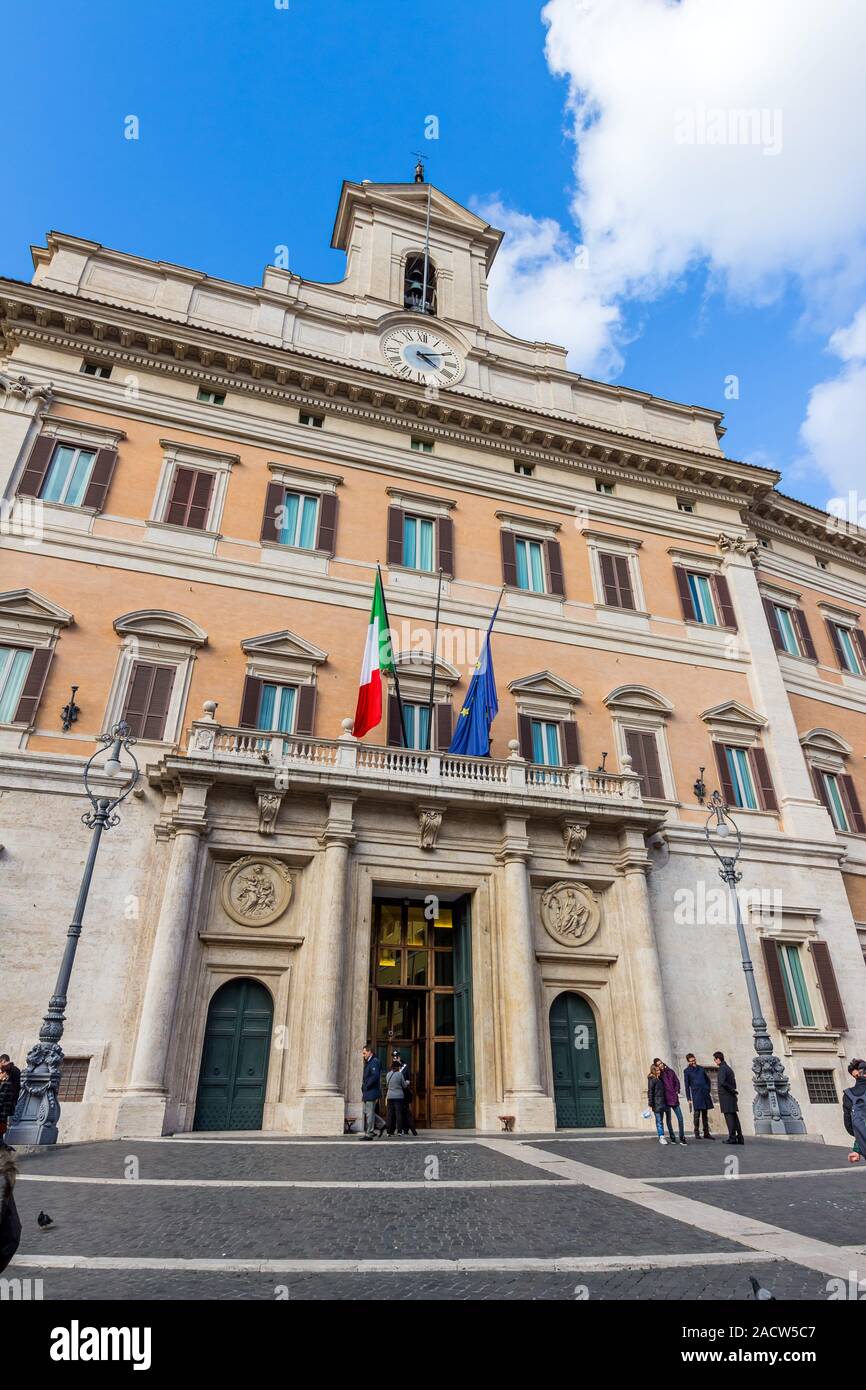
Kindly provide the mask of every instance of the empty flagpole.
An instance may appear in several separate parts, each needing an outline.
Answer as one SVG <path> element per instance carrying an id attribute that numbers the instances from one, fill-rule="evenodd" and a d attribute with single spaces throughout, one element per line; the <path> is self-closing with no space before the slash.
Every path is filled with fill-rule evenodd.
<path id="1" fill-rule="evenodd" d="M 396 659 L 394 652 L 393 638 L 390 642 L 394 664 L 393 672 L 396 698 L 397 699 L 401 733 L 404 748 L 410 748 L 407 736 L 404 711 L 398 676 Z M 377 572 L 381 587 L 382 601 L 387 629 L 390 637 L 391 629 L 380 565 L 377 562 Z"/>
<path id="2" fill-rule="evenodd" d="M 422 312 L 427 313 L 427 298 L 430 230 L 432 185 L 428 184 L 428 193 L 425 238 L 425 248 L 422 293 Z"/>
<path id="3" fill-rule="evenodd" d="M 438 636 L 443 572 L 440 566 L 433 640 L 431 656 L 431 671 L 429 701 L 429 713 L 426 746 L 428 751 L 432 749 L 433 725 L 433 713 L 435 693 L 436 653 L 438 642 Z"/>

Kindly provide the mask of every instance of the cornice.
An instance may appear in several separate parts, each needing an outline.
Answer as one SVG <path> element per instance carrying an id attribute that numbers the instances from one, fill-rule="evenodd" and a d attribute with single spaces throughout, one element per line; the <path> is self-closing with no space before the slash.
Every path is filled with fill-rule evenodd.
<path id="1" fill-rule="evenodd" d="M 839 522 L 828 513 L 768 490 L 763 496 L 757 499 L 743 518 L 756 535 L 770 539 L 775 538 L 807 547 L 811 553 L 827 559 L 838 559 L 842 551 L 845 562 L 866 570 L 866 530 L 851 523 Z"/>

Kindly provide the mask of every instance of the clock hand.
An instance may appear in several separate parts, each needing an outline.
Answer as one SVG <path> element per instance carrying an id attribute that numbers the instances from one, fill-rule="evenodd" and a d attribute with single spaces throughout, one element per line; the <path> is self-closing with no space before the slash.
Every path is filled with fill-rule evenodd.
<path id="1" fill-rule="evenodd" d="M 434 367 L 438 365 L 438 353 L 434 361 L 434 357 L 427 353 L 418 350 L 417 355 L 420 359 L 430 363 Z"/>

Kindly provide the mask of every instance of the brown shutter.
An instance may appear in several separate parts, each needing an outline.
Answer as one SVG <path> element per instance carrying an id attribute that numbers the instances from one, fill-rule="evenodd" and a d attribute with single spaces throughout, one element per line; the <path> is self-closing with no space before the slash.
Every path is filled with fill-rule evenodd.
<path id="1" fill-rule="evenodd" d="M 713 746 L 716 759 L 718 773 L 720 781 L 721 793 L 726 806 L 730 807 L 736 805 L 733 784 L 727 761 L 725 745 L 714 741 Z"/>
<path id="2" fill-rule="evenodd" d="M 161 740 L 164 736 L 170 698 L 175 676 L 174 667 L 156 666 L 153 670 L 153 677 L 147 711 L 141 736 L 146 739 Z"/>
<path id="3" fill-rule="evenodd" d="M 547 561 L 549 584 L 549 592 L 554 596 L 564 597 L 564 583 L 562 553 L 560 542 L 554 539 L 548 539 L 545 543 L 547 554 Z"/>
<path id="4" fill-rule="evenodd" d="M 781 1028 L 787 1029 L 793 1026 L 784 986 L 777 944 L 773 939 L 761 938 L 760 942 L 777 1025 Z"/>
<path id="5" fill-rule="evenodd" d="M 245 678 L 239 717 L 239 726 L 243 728 L 257 728 L 263 681 L 249 674 Z"/>
<path id="6" fill-rule="evenodd" d="M 520 755 L 528 761 L 532 763 L 533 755 L 531 721 L 528 715 L 518 714 L 518 738 Z"/>
<path id="7" fill-rule="evenodd" d="M 208 519 L 208 513 L 214 481 L 214 474 L 206 472 L 198 472 L 195 476 L 189 508 L 185 524 L 188 529 L 196 529 L 205 530 Z"/>
<path id="8" fill-rule="evenodd" d="M 643 795 L 649 798 L 664 799 L 665 791 L 658 751 L 656 735 L 652 731 L 625 730 L 626 747 L 632 757 L 633 769 L 641 779 L 641 788 Z"/>
<path id="9" fill-rule="evenodd" d="M 314 728 L 317 687 L 310 684 L 305 684 L 298 687 L 298 694 L 296 710 L 295 729 L 296 734 L 312 736 Z"/>
<path id="10" fill-rule="evenodd" d="M 387 521 L 387 565 L 401 565 L 403 561 L 403 528 L 404 514 L 401 508 L 395 507 L 389 507 Z"/>
<path id="11" fill-rule="evenodd" d="M 688 573 L 684 567 L 675 564 L 674 573 L 684 619 L 694 621 L 696 617 L 694 605 L 688 581 Z"/>
<path id="12" fill-rule="evenodd" d="M 636 606 L 632 587 L 630 566 L 628 558 L 623 555 L 618 555 L 614 558 L 614 569 L 619 591 L 619 605 L 624 609 L 634 610 Z"/>
<path id="13" fill-rule="evenodd" d="M 795 607 L 792 611 L 793 620 L 800 643 L 803 655 L 813 660 L 817 660 L 817 654 L 805 614 L 801 609 Z"/>
<path id="14" fill-rule="evenodd" d="M 605 604 L 609 606 L 619 606 L 619 592 L 613 554 L 605 552 L 599 552 L 599 559 L 604 599 Z"/>
<path id="15" fill-rule="evenodd" d="M 866 833 L 866 825 L 852 776 L 846 773 L 840 775 L 839 779 L 849 818 L 849 822 L 854 833 Z"/>
<path id="16" fill-rule="evenodd" d="M 48 436 L 41 436 L 36 439 L 17 489 L 18 495 L 38 497 L 44 481 L 55 447 L 59 443 L 55 438 Z"/>
<path id="17" fill-rule="evenodd" d="M 771 777 L 766 752 L 762 747 L 755 747 L 749 750 L 753 773 L 762 809 L 771 812 L 778 812 L 778 804 Z"/>
<path id="18" fill-rule="evenodd" d="M 830 815 L 831 819 L 835 826 L 835 820 L 832 806 L 823 775 L 820 769 L 810 768 L 810 772 L 814 788 L 817 796 L 824 806 Z"/>
<path id="19" fill-rule="evenodd" d="M 861 660 L 861 664 L 864 674 L 866 674 L 866 634 L 858 627 L 852 628 L 852 635 Z"/>
<path id="20" fill-rule="evenodd" d="M 398 700 L 395 694 L 391 693 L 388 697 L 387 724 L 387 742 L 389 746 L 404 747 L 404 740 Z"/>
<path id="21" fill-rule="evenodd" d="M 646 795 L 647 779 L 647 772 L 644 754 L 644 744 L 641 732 L 635 730 L 625 729 L 624 734 L 626 748 L 632 760 L 632 770 L 640 779 L 642 793 Z"/>
<path id="22" fill-rule="evenodd" d="M 185 525 L 187 507 L 196 475 L 195 471 L 184 467 L 177 467 L 174 476 L 168 505 L 166 511 L 165 519 L 167 523 L 178 525 Z"/>
<path id="23" fill-rule="evenodd" d="M 173 667 L 158 666 L 150 663 L 134 662 L 122 716 L 123 720 L 128 723 L 132 735 L 137 738 L 160 740 L 163 736 L 175 671 Z"/>
<path id="24" fill-rule="evenodd" d="M 450 702 L 443 702 L 435 705 L 434 709 L 435 717 L 435 745 L 438 750 L 445 751 L 449 748 L 453 731 L 453 710 Z"/>
<path id="25" fill-rule="evenodd" d="M 516 556 L 516 542 L 514 533 L 503 529 L 500 534 L 503 574 L 503 584 L 512 587 L 517 587 L 518 582 Z"/>
<path id="26" fill-rule="evenodd" d="M 564 758 L 565 765 L 571 767 L 580 765 L 581 761 L 580 752 L 579 732 L 576 722 L 572 720 L 564 720 L 561 725 L 563 738 Z"/>
<path id="27" fill-rule="evenodd" d="M 847 670 L 844 653 L 839 637 L 836 624 L 831 619 L 826 619 L 826 624 L 831 640 L 838 665 L 840 669 Z"/>
<path id="28" fill-rule="evenodd" d="M 769 598 L 763 596 L 762 601 L 767 621 L 774 647 L 778 651 L 785 651 L 783 638 L 775 606 Z"/>
<path id="29" fill-rule="evenodd" d="M 716 574 L 712 578 L 718 608 L 722 626 L 736 629 L 738 625 L 727 579 L 724 575 Z"/>
<path id="30" fill-rule="evenodd" d="M 90 478 L 83 500 L 83 506 L 102 510 L 104 506 L 106 497 L 117 461 L 117 450 L 109 448 L 100 448 L 97 452 Z"/>
<path id="31" fill-rule="evenodd" d="M 809 944 L 812 953 L 826 1014 L 826 1026 L 830 1029 L 847 1031 L 848 1025 L 828 945 L 824 940 L 812 940 Z"/>
<path id="32" fill-rule="evenodd" d="M 279 541 L 279 510 L 285 506 L 285 486 L 273 481 L 268 483 L 261 529 L 260 541 L 276 543 Z"/>
<path id="33" fill-rule="evenodd" d="M 454 546 L 453 536 L 454 532 L 453 523 L 450 517 L 439 517 L 437 525 L 438 555 L 438 566 L 445 576 L 452 576 L 454 572 L 454 562 L 453 558 Z"/>
<path id="34" fill-rule="evenodd" d="M 332 493 L 324 493 L 319 499 L 319 515 L 316 548 L 330 555 L 334 555 L 338 502 L 336 494 Z"/>
<path id="35" fill-rule="evenodd" d="M 48 649 L 34 650 L 15 713 L 13 722 L 32 725 L 41 699 L 54 651 Z"/>

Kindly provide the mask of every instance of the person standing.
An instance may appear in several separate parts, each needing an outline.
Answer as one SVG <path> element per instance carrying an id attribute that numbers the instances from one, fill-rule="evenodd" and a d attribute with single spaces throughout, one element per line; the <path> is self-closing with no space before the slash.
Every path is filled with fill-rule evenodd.
<path id="1" fill-rule="evenodd" d="M 6 1147 L 5 1135 L 9 1121 L 15 1111 L 20 1091 L 20 1071 L 11 1061 L 8 1054 L 0 1054 L 0 1147 Z"/>
<path id="2" fill-rule="evenodd" d="M 679 1142 L 682 1146 L 686 1146 L 683 1113 L 679 1102 L 680 1082 L 676 1072 L 666 1064 L 661 1063 L 661 1075 L 667 1108 L 669 1129 L 671 1130 L 671 1142 L 677 1142 L 672 1133 L 671 1114 L 675 1115 L 678 1121 L 679 1135 Z"/>
<path id="3" fill-rule="evenodd" d="M 703 1125 L 703 1135 L 705 1139 L 713 1141 L 715 1137 L 710 1133 L 708 1121 L 708 1110 L 714 1108 L 709 1078 L 705 1069 L 697 1064 L 694 1053 L 688 1053 L 686 1057 L 687 1065 L 684 1071 L 684 1086 L 686 1099 L 693 1111 L 695 1140 L 701 1138 L 701 1121 Z"/>
<path id="4" fill-rule="evenodd" d="M 392 1056 L 392 1063 L 395 1059 L 399 1064 L 404 1078 L 405 1088 L 403 1100 L 403 1108 L 401 1133 L 408 1135 L 411 1131 L 413 1136 L 417 1137 L 417 1130 L 414 1124 L 414 1118 L 412 1109 L 413 1093 L 410 1074 L 407 1063 L 403 1061 L 398 1050 L 394 1049 Z"/>
<path id="5" fill-rule="evenodd" d="M 854 1140 L 852 1151 L 848 1156 L 849 1163 L 859 1162 L 861 1158 L 866 1159 L 866 1060 L 858 1058 L 849 1063 L 848 1070 L 854 1081 L 854 1085 L 843 1092 L 843 1121 L 846 1129 Z"/>
<path id="6" fill-rule="evenodd" d="M 388 1137 L 393 1136 L 395 1132 L 402 1133 L 403 1121 L 403 1110 L 406 1085 L 399 1058 L 392 1061 L 391 1067 L 386 1076 L 387 1132 Z"/>
<path id="7" fill-rule="evenodd" d="M 364 1063 L 362 1082 L 362 1100 L 364 1124 L 363 1140 L 374 1140 L 376 1133 L 376 1111 L 381 1092 L 381 1063 L 367 1042 L 362 1052 Z"/>
<path id="8" fill-rule="evenodd" d="M 723 1052 L 717 1050 L 713 1055 L 718 1067 L 717 1083 L 720 1109 L 725 1119 L 728 1131 L 727 1143 L 743 1145 L 744 1140 L 738 1113 L 738 1096 L 735 1073 L 726 1060 Z"/>
<path id="9" fill-rule="evenodd" d="M 659 1144 L 666 1146 L 668 1141 L 664 1136 L 664 1126 L 666 1118 L 671 1142 L 676 1142 L 674 1138 L 670 1111 L 667 1105 L 662 1074 L 663 1065 L 661 1059 L 655 1058 L 648 1074 L 647 1100 L 648 1108 L 654 1113 Z"/>

